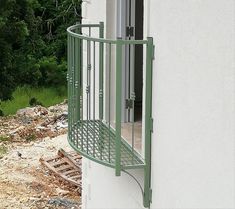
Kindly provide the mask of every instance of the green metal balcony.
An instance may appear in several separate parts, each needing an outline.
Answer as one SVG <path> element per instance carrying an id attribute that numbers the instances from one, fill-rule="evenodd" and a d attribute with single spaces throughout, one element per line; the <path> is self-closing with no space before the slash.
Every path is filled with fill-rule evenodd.
<path id="1" fill-rule="evenodd" d="M 151 143 L 152 121 L 151 111 L 152 80 L 153 42 L 152 37 L 145 40 L 124 40 L 120 39 L 114 40 L 104 38 L 104 23 L 98 24 L 80 24 L 72 26 L 67 29 L 68 37 L 68 107 L 69 118 L 68 139 L 71 146 L 78 152 L 91 160 L 106 166 L 114 168 L 117 176 L 120 176 L 122 171 L 126 173 L 128 169 L 144 169 L 144 185 L 141 189 L 143 194 L 144 202 L 144 207 L 149 207 L 151 199 L 151 189 L 150 185 L 151 175 Z M 143 101 L 144 105 L 143 134 L 141 141 L 143 147 L 142 151 L 136 149 L 134 140 L 134 128 L 135 124 L 134 120 L 130 123 L 132 128 L 130 140 L 127 140 L 122 130 L 125 125 L 122 120 L 122 114 L 121 112 L 123 104 L 122 98 L 122 85 L 123 49 L 127 46 L 135 46 L 142 45 L 146 49 L 145 53 L 144 88 L 145 96 Z M 132 96 L 129 101 L 133 106 L 136 98 Z"/>

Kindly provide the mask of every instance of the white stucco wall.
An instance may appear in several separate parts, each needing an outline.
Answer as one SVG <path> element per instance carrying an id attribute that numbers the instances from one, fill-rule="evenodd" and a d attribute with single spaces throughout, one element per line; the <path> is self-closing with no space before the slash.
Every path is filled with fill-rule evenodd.
<path id="1" fill-rule="evenodd" d="M 153 75 L 153 107 L 154 129 L 152 144 L 152 178 L 153 200 L 151 208 L 158 209 L 235 209 L 235 60 L 235 0 L 146 0 L 145 9 L 145 30 L 146 36 L 153 36 L 156 47 Z M 83 208 L 111 208 L 142 208 L 142 199 L 140 191 L 136 183 L 124 173 L 121 177 L 115 177 L 114 170 L 83 159 Z M 83 3 L 83 10 L 84 22 L 95 22 L 106 21 L 106 13 L 113 13 L 110 8 L 106 12 L 106 0 L 89 0 L 91 1 Z M 142 176 L 141 171 L 133 172 L 141 182 Z M 109 27 L 108 33 L 113 33 Z M 115 0 L 107 0 L 109 3 Z"/>
<path id="2" fill-rule="evenodd" d="M 235 0 L 223 0 L 179 0 L 175 1 L 167 0 L 152 0 L 150 4 L 150 26 L 149 35 L 153 36 L 156 44 L 156 59 L 154 65 L 154 89 L 153 94 L 157 96 L 153 101 L 153 116 L 155 120 L 154 127 L 155 133 L 153 139 L 153 174 L 153 203 L 152 208 L 219 208 L 223 209 L 230 208 L 235 208 L 235 109 L 235 61 L 235 18 Z"/>

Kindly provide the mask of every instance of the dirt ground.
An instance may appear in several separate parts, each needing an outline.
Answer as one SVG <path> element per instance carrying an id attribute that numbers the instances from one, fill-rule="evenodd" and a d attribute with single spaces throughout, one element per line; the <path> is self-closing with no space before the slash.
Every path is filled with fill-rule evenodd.
<path id="1" fill-rule="evenodd" d="M 66 151 L 71 151 L 71 149 L 67 142 L 66 135 L 62 135 L 51 139 L 49 137 L 31 142 L 20 142 L 11 144 L 11 147 L 8 147 L 8 151 L 0 161 L 0 209 L 36 209 L 67 208 L 75 209 L 80 208 L 80 196 L 77 188 L 70 185 L 52 174 L 44 167 L 43 167 L 39 161 L 40 158 L 52 157 L 56 155 L 58 150 L 62 148 Z"/>

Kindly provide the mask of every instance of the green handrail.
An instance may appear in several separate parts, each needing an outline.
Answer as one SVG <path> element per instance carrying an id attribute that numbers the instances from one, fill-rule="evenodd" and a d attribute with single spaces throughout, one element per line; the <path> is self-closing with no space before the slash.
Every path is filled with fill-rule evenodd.
<path id="1" fill-rule="evenodd" d="M 79 24 L 72 26 L 70 26 L 67 30 L 68 34 L 73 37 L 78 38 L 89 41 L 94 41 L 102 43 L 106 43 L 115 44 L 119 41 L 116 39 L 106 39 L 99 37 L 101 38 L 96 38 L 83 35 L 75 33 L 75 29 L 80 28 L 84 28 L 82 27 L 89 28 L 95 27 L 97 28 L 101 28 L 103 23 L 100 24 L 93 24 L 89 25 L 87 24 L 83 25 Z M 133 44 L 137 45 L 139 44 L 141 45 L 146 44 L 149 42 L 146 40 L 122 40 L 124 39 L 120 40 L 120 44 Z"/>

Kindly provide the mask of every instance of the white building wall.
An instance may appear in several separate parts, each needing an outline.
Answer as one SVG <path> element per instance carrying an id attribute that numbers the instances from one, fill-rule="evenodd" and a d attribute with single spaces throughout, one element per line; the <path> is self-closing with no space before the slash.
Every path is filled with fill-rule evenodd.
<path id="1" fill-rule="evenodd" d="M 219 208 L 223 209 L 235 208 L 235 93 L 235 20 L 235 0 L 179 0 L 175 1 L 167 0 L 152 0 L 150 4 L 150 24 L 149 35 L 153 36 L 156 44 L 156 59 L 154 65 L 153 81 L 154 81 L 153 95 L 157 95 L 153 101 L 153 116 L 155 120 L 154 127 L 155 132 L 153 136 L 153 158 L 152 162 L 153 168 L 153 203 L 152 208 L 182 208 L 186 209 L 195 208 Z"/>
<path id="2" fill-rule="evenodd" d="M 145 30 L 146 36 L 152 36 L 156 45 L 155 58 L 153 72 L 153 107 L 154 129 L 152 144 L 152 178 L 153 200 L 151 208 L 158 209 L 235 209 L 235 60 L 235 0 L 229 0 L 145 0 Z M 121 177 L 115 177 L 114 170 L 87 160 L 83 158 L 83 208 L 98 208 L 102 209 L 109 208 L 142 208 L 142 199 L 140 190 L 132 178 L 123 173 Z M 92 23 L 102 21 L 108 22 L 106 18 L 107 13 L 116 14 L 112 5 L 106 10 L 106 0 L 92 0 L 83 3 L 83 10 L 84 22 Z M 107 33 L 112 34 L 115 28 L 110 18 Z M 133 172 L 141 182 L 143 175 L 140 170 Z M 107 0 L 109 5 L 115 0 Z"/>
<path id="3" fill-rule="evenodd" d="M 82 18 L 83 23 L 99 23 L 100 21 L 104 21 L 105 23 L 106 17 L 106 0 L 83 0 L 82 5 Z"/>

